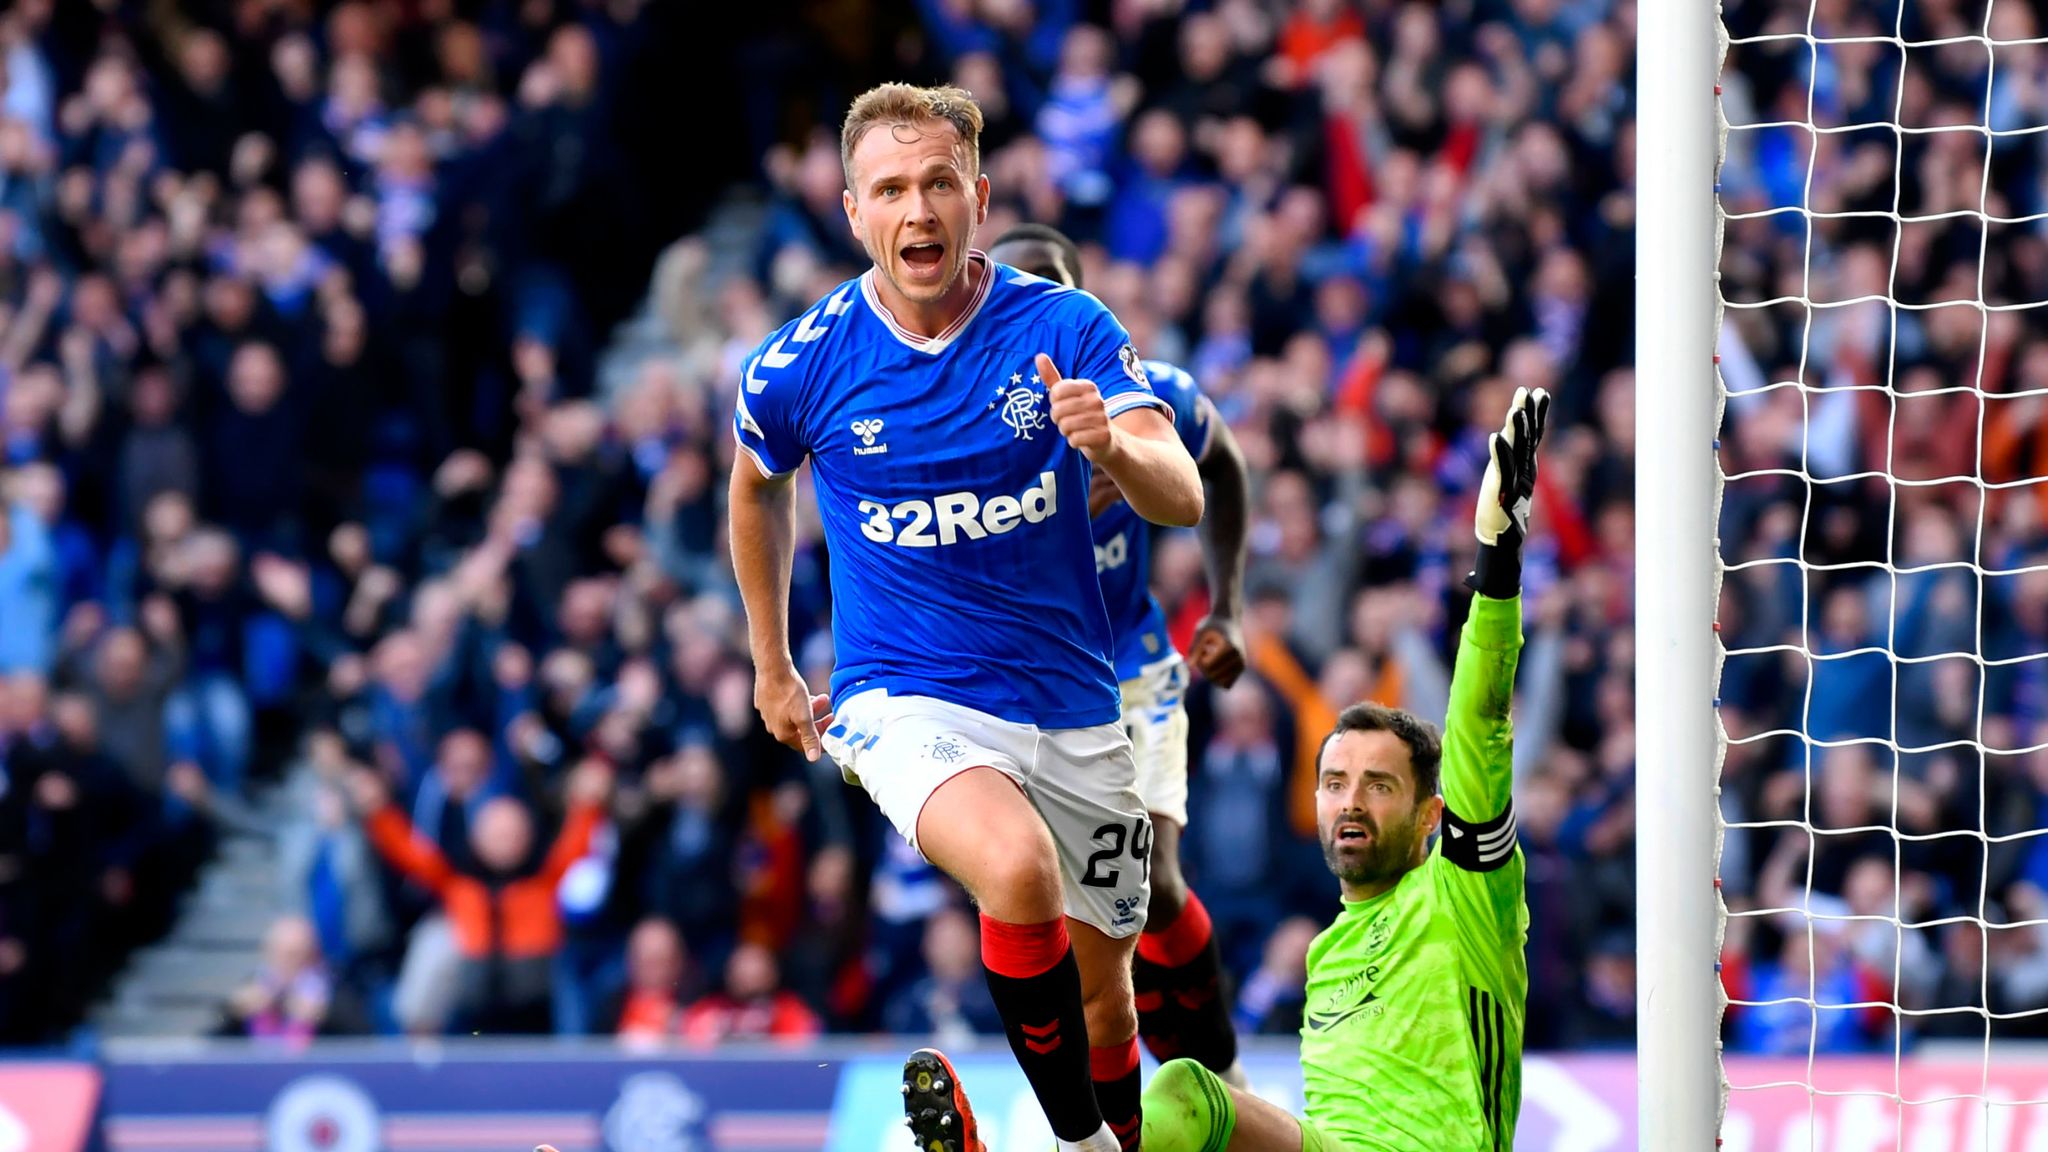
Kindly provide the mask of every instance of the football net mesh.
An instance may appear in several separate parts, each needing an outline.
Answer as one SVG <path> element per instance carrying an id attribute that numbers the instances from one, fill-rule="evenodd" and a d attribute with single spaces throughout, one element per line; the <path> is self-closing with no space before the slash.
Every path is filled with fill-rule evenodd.
<path id="1" fill-rule="evenodd" d="M 1724 1140 L 1726 1148 L 2048 1149 L 2048 1073 L 2012 1074 L 2014 1042 L 2048 1032 L 2048 637 L 2048 310 L 2048 196 L 2048 46 L 2041 13 L 2024 0 L 1729 0 L 1722 8 L 1719 312 L 1721 753 Z"/>

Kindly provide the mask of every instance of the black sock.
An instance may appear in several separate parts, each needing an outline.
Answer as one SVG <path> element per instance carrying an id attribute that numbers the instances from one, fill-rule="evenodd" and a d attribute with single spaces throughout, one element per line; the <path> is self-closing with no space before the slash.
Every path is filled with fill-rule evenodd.
<path id="1" fill-rule="evenodd" d="M 1168 977 L 1173 987 L 1167 996 L 1179 1018 L 1177 1031 L 1181 1054 L 1222 1075 L 1237 1061 L 1238 1043 L 1223 986 L 1223 977 L 1218 946 L 1212 937 L 1197 957 L 1179 969 L 1169 970 Z"/>
<path id="2" fill-rule="evenodd" d="M 983 959 L 989 986 L 1011 1047 L 1056 1137 L 1074 1143 L 1098 1133 L 1103 1122 L 1093 1089 L 1087 1031 L 1078 967 L 1062 919 L 1041 925 L 1017 925 L 982 916 Z"/>
<path id="3" fill-rule="evenodd" d="M 1135 1152 L 1139 1147 L 1141 1132 L 1141 1089 L 1137 1040 L 1133 1038 L 1120 1044 L 1091 1049 L 1091 1068 L 1094 1079 L 1095 1096 L 1101 1112 L 1124 1152 Z"/>
<path id="4" fill-rule="evenodd" d="M 1178 1057 L 1190 1058 L 1221 1075 L 1237 1060 L 1237 1042 L 1224 990 L 1220 954 L 1208 913 L 1191 891 L 1179 916 L 1156 932 L 1140 936 L 1133 972 L 1140 1018 L 1140 1033 L 1149 1051 L 1161 1062 Z"/>
<path id="5" fill-rule="evenodd" d="M 1146 1050 L 1161 1064 L 1187 1054 L 1182 1050 L 1181 1015 L 1170 993 L 1169 970 L 1140 953 L 1133 954 L 1133 971 L 1134 1000 L 1139 1019 L 1139 1036 Z"/>

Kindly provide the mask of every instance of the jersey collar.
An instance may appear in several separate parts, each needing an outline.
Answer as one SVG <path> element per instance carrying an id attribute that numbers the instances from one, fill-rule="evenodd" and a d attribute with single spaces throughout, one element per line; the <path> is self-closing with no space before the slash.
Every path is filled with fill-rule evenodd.
<path id="1" fill-rule="evenodd" d="M 969 249 L 969 262 L 980 261 L 985 271 L 975 295 L 961 315 L 946 329 L 936 336 L 927 338 L 910 332 L 902 327 L 877 297 L 873 284 L 875 273 L 872 268 L 860 276 L 860 288 L 863 299 L 892 335 L 901 343 L 915 350 L 934 355 L 942 353 L 965 331 L 990 296 L 996 278 L 995 265 L 982 250 Z"/>
<path id="2" fill-rule="evenodd" d="M 1377 895 L 1356 901 L 1346 898 L 1341 898 L 1341 909 L 1340 916 L 1349 917 L 1369 912 L 1375 911 L 1390 901 L 1393 896 L 1414 877 L 1423 871 L 1423 866 L 1418 866 L 1403 874 L 1392 887 Z M 1425 867 L 1430 857 L 1425 856 Z"/>

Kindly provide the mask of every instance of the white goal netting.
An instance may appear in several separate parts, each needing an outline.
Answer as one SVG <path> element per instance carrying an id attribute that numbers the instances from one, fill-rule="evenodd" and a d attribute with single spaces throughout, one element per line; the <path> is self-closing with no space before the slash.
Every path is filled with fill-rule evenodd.
<path id="1" fill-rule="evenodd" d="M 2048 37 L 2048 7 L 2019 0 L 1732 0 L 1724 5 L 1719 358 L 1725 414 L 1720 433 L 1722 816 L 1724 1146 L 1733 1149 L 2048 1149 L 2048 628 Z"/>

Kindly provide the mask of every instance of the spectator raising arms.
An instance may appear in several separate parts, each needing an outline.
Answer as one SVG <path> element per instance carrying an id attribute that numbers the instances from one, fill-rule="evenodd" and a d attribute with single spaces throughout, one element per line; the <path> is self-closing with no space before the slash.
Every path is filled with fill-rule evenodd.
<path id="1" fill-rule="evenodd" d="M 567 812 L 560 834 L 541 860 L 534 861 L 533 817 L 520 800 L 506 797 L 487 802 L 471 827 L 470 845 L 475 871 L 458 871 L 438 846 L 416 832 L 403 813 L 390 803 L 387 785 L 371 771 L 360 772 L 351 779 L 371 842 L 389 863 L 438 897 L 449 919 L 460 956 L 456 1013 L 465 1030 L 535 1033 L 549 1031 L 551 965 L 563 937 L 555 891 L 570 867 L 588 851 L 611 785 L 610 769 L 588 760 L 576 767 L 566 785 Z"/>

